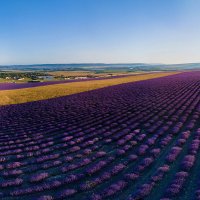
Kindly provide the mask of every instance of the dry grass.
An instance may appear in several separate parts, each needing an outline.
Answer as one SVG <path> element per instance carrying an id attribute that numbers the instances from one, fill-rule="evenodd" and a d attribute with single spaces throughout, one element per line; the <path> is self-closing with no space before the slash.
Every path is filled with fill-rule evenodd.
<path id="1" fill-rule="evenodd" d="M 104 77 L 106 77 L 111 74 L 115 76 L 120 75 L 135 74 L 148 73 L 150 72 L 109 72 L 97 73 L 89 71 L 56 71 L 54 72 L 48 72 L 48 74 L 55 76 L 73 77 L 86 76 Z"/>
<path id="2" fill-rule="evenodd" d="M 138 81 L 150 79 L 167 76 L 170 75 L 178 73 L 176 72 L 171 72 L 167 73 L 158 73 L 141 75 L 124 77 L 120 78 L 111 79 L 99 80 L 93 80 L 81 82 L 73 82 L 69 83 L 52 85 L 29 88 L 14 90 L 8 90 L 0 91 L 0 105 L 5 105 L 22 103 L 35 101 L 48 99 L 58 97 L 69 95 L 73 94 L 92 90 L 109 86 L 121 84 L 125 83 Z"/>
<path id="3" fill-rule="evenodd" d="M 62 76 L 66 77 L 70 76 L 73 77 L 82 76 L 95 75 L 95 74 L 94 72 L 84 71 L 56 71 L 54 72 L 48 72 L 48 74 L 55 76 Z"/>

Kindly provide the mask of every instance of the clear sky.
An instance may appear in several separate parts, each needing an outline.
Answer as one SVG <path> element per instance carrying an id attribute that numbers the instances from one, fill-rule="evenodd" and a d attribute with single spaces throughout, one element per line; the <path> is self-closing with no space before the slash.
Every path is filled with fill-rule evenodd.
<path id="1" fill-rule="evenodd" d="M 95 62 L 118 63 L 130 62 L 161 63 L 171 63 L 200 62 L 200 0 L 0 0 L 0 64 L 24 64 L 47 63 L 70 63 Z"/>

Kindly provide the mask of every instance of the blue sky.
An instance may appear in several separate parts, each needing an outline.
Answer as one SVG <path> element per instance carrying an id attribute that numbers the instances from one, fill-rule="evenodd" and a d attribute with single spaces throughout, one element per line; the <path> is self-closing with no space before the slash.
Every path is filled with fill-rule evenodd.
<path id="1" fill-rule="evenodd" d="M 0 64 L 23 64 L 46 63 L 70 63 L 95 62 L 118 63 L 130 62 L 161 63 L 171 63 L 200 62 L 200 1 L 196 0 L 0 0 Z"/>

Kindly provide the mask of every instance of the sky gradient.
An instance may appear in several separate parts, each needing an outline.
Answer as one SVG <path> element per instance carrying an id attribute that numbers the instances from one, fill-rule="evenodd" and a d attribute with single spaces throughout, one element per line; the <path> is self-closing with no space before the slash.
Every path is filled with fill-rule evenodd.
<path id="1" fill-rule="evenodd" d="M 132 63 L 136 62 L 153 63 L 177 63 L 200 62 L 200 1 L 196 0 L 0 0 L 0 65 L 9 64 L 27 64 L 50 63 L 90 63 L 94 62 L 115 63 Z"/>

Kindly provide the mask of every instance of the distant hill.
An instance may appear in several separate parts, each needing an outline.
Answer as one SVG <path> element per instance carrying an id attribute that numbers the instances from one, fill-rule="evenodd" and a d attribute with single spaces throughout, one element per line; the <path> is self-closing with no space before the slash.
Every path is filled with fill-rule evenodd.
<path id="1" fill-rule="evenodd" d="M 176 64 L 169 64 L 171 65 L 163 64 L 155 64 L 135 63 L 124 63 L 116 64 L 96 63 L 82 63 L 78 64 L 44 64 L 24 65 L 14 65 L 0 66 L 0 70 L 3 71 L 13 70 L 32 71 L 53 71 L 72 70 L 76 70 L 105 71 L 156 71 L 187 70 L 191 70 L 200 69 L 200 63 L 196 63 Z"/>

